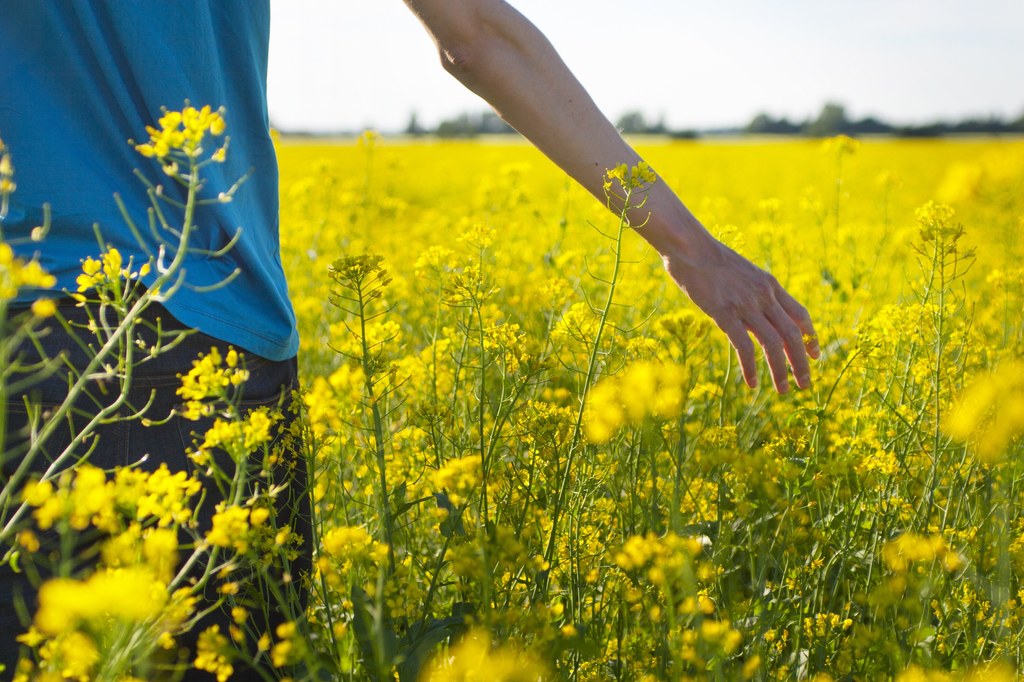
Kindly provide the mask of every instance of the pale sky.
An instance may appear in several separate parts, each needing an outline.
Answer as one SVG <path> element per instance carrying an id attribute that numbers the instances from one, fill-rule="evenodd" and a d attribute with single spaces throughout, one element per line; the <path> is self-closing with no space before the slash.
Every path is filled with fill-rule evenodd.
<path id="1" fill-rule="evenodd" d="M 652 120 L 662 116 L 672 128 L 703 128 L 745 124 L 759 111 L 800 120 L 815 115 L 826 100 L 843 103 L 852 117 L 873 115 L 893 123 L 920 123 L 992 114 L 1012 119 L 1024 114 L 1024 0 L 640 0 L 510 0 L 544 32 L 605 113 L 613 120 L 628 110 L 640 110 Z M 432 42 L 401 0 L 273 0 L 269 88 L 272 123 L 283 130 L 337 131 L 373 127 L 386 132 L 403 129 L 414 110 L 427 126 L 464 111 L 479 112 L 487 107 L 440 68 Z"/>

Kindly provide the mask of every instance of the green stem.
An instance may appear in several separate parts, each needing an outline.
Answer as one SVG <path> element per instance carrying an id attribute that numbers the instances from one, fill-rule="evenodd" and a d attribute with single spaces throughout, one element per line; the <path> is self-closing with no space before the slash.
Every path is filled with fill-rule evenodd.
<path id="1" fill-rule="evenodd" d="M 623 236 L 629 224 L 627 214 L 630 206 L 631 191 L 626 189 L 622 209 L 620 213 L 613 251 L 615 256 L 612 275 L 589 357 L 586 375 L 580 394 L 580 402 L 573 428 L 573 432 L 563 469 L 560 477 L 558 490 L 552 515 L 552 526 L 544 556 L 546 564 L 550 567 L 537 587 L 542 597 L 546 594 L 558 535 L 559 523 L 565 502 L 574 459 L 582 443 L 582 427 L 588 392 L 597 374 L 598 362 L 603 335 L 614 298 L 622 261 L 621 252 Z"/>
<path id="2" fill-rule="evenodd" d="M 366 301 L 361 281 L 357 289 L 359 309 L 360 325 L 361 360 L 364 376 L 366 394 L 370 405 L 373 423 L 374 449 L 378 469 L 380 506 L 384 526 L 385 540 L 388 547 L 389 573 L 393 574 L 396 567 L 394 552 L 394 536 L 393 517 L 390 506 L 389 491 L 386 469 L 385 440 L 383 425 L 376 388 L 373 380 L 374 368 L 371 363 L 370 350 L 367 342 L 366 313 Z"/>

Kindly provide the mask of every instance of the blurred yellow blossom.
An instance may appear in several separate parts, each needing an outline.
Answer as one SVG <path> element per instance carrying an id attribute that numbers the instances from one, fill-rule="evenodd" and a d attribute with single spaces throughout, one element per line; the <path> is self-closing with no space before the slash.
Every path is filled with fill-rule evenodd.
<path id="1" fill-rule="evenodd" d="M 39 606 L 34 622 L 39 631 L 49 635 L 55 635 L 74 629 L 83 621 L 98 620 L 113 618 L 131 622 L 140 622 L 157 615 L 167 601 L 166 585 L 155 577 L 149 570 L 140 568 L 100 570 L 84 580 L 52 579 L 44 583 L 39 589 Z"/>
<path id="2" fill-rule="evenodd" d="M 972 442 L 982 461 L 994 462 L 1003 458 L 1012 441 L 1024 434 L 1024 361 L 1005 362 L 998 368 L 975 379 L 965 390 L 943 422 L 944 430 L 956 440 Z"/>
<path id="3" fill-rule="evenodd" d="M 25 261 L 16 257 L 11 247 L 7 243 L 0 241 L 0 302 L 13 300 L 21 288 L 34 287 L 46 289 L 55 286 L 56 278 L 44 271 L 36 260 Z"/>
<path id="4" fill-rule="evenodd" d="M 240 553 L 245 553 L 249 547 L 249 525 L 250 509 L 233 505 L 227 505 L 223 502 L 218 504 L 212 520 L 212 528 L 206 533 L 206 540 L 212 545 L 224 548 L 231 548 Z"/>
<path id="5" fill-rule="evenodd" d="M 489 633 L 476 627 L 464 635 L 457 645 L 451 648 L 447 656 L 442 655 L 436 656 L 423 673 L 423 682 L 541 682 L 549 678 L 548 670 L 533 654 L 512 644 L 497 646 L 493 644 Z"/>
<path id="6" fill-rule="evenodd" d="M 478 454 L 448 460 L 443 467 L 432 474 L 432 482 L 434 492 L 446 492 L 453 505 L 460 506 L 466 503 L 472 496 L 478 492 L 482 481 L 482 457 Z"/>
<path id="7" fill-rule="evenodd" d="M 683 407 L 685 397 L 683 385 L 688 375 L 683 368 L 671 363 L 640 361 L 630 366 L 623 372 L 598 382 L 591 390 L 587 402 L 586 422 L 587 436 L 593 443 L 607 443 L 619 429 L 628 424 L 638 425 L 648 418 L 670 419 L 679 415 Z"/>
<path id="8" fill-rule="evenodd" d="M 901 535 L 885 544 L 882 549 L 882 557 L 888 567 L 895 572 L 905 572 L 913 564 L 922 562 L 941 561 L 947 570 L 956 570 L 961 563 L 958 555 L 949 548 L 944 538 L 940 535 L 925 536 L 908 532 Z"/>
<path id="9" fill-rule="evenodd" d="M 216 675 L 217 682 L 225 682 L 232 676 L 234 669 L 232 661 L 236 653 L 225 635 L 221 634 L 219 625 L 213 625 L 204 630 L 199 636 L 194 664 L 197 670 L 205 671 Z"/>

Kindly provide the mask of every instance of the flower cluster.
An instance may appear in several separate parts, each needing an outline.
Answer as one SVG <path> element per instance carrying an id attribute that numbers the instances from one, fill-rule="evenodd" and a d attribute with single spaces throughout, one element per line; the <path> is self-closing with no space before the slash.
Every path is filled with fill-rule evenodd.
<path id="1" fill-rule="evenodd" d="M 219 402 L 226 401 L 232 394 L 232 390 L 238 388 L 248 379 L 249 373 L 244 367 L 244 355 L 232 348 L 223 356 L 217 347 L 211 347 L 210 352 L 193 361 L 193 368 L 187 373 L 181 376 L 182 385 L 177 390 L 177 394 L 185 400 L 183 415 L 188 419 L 194 420 L 213 415 Z"/>
<path id="2" fill-rule="evenodd" d="M 39 632 L 52 636 L 77 628 L 84 622 L 114 619 L 131 622 L 141 622 L 155 617 L 161 612 L 168 599 L 165 583 L 157 578 L 148 570 L 137 568 L 100 570 L 84 580 L 54 579 L 43 584 L 39 591 L 39 606 L 33 623 Z"/>
<path id="3" fill-rule="evenodd" d="M 920 237 L 923 243 L 935 242 L 951 250 L 955 250 L 957 242 L 966 234 L 963 225 L 955 221 L 956 212 L 951 206 L 930 200 L 915 211 L 915 217 L 920 226 Z"/>
<path id="4" fill-rule="evenodd" d="M 963 565 L 961 557 L 955 552 L 950 549 L 945 539 L 940 535 L 923 536 L 915 533 L 904 533 L 896 538 L 886 543 L 882 550 L 882 557 L 886 565 L 893 571 L 898 573 L 907 571 L 912 565 L 922 562 L 940 561 L 947 570 L 956 570 Z"/>
<path id="5" fill-rule="evenodd" d="M 511 643 L 496 647 L 489 633 L 480 629 L 474 629 L 464 635 L 448 657 L 437 657 L 426 671 L 423 679 L 427 682 L 525 682 L 547 679 L 549 674 L 545 667 L 534 655 Z"/>
<path id="6" fill-rule="evenodd" d="M 686 396 L 683 388 L 687 377 L 685 369 L 676 365 L 657 362 L 642 361 L 631 365 L 626 371 L 603 380 L 595 385 L 588 396 L 587 427 L 588 438 L 594 443 L 607 443 L 625 424 L 640 425 L 646 418 L 670 419 L 679 415 L 683 407 Z"/>
<path id="7" fill-rule="evenodd" d="M 320 543 L 321 551 L 317 564 L 323 576 L 330 582 L 339 579 L 355 567 L 367 563 L 371 565 L 380 565 L 389 558 L 387 546 L 373 539 L 372 535 L 364 528 L 341 526 L 328 530 L 323 536 Z"/>
<path id="8" fill-rule="evenodd" d="M 232 457 L 239 461 L 259 447 L 272 441 L 274 424 L 281 419 L 280 413 L 264 407 L 248 411 L 243 418 L 232 417 L 227 419 L 218 417 L 204 435 L 196 450 L 190 453 L 191 459 L 200 466 L 207 466 L 210 462 L 211 453 L 217 450 L 228 452 Z M 199 411 L 212 408 L 212 403 L 201 403 L 202 407 Z"/>
<path id="9" fill-rule="evenodd" d="M 945 429 L 949 435 L 962 441 L 972 440 L 982 461 L 992 462 L 1004 457 L 1009 445 L 1024 433 L 1024 361 L 1017 360 L 1009 362 L 977 379 L 968 387 L 949 413 L 944 423 Z"/>
<path id="10" fill-rule="evenodd" d="M 459 458 L 450 459 L 446 465 L 432 474 L 433 491 L 444 492 L 455 506 L 461 506 L 468 502 L 477 491 L 482 481 L 482 459 L 480 455 L 474 454 Z"/>
<path id="11" fill-rule="evenodd" d="M 121 279 L 128 280 L 134 280 L 146 277 L 151 269 L 150 263 L 145 263 L 137 270 L 133 269 L 131 261 L 125 263 L 120 251 L 111 246 L 98 260 L 88 257 L 83 261 L 82 272 L 76 277 L 77 292 L 72 295 L 78 300 L 85 301 L 84 293 L 94 289 L 102 290 L 112 287 L 117 287 Z"/>
<path id="12" fill-rule="evenodd" d="M 34 509 L 33 515 L 40 529 L 47 530 L 60 523 L 67 523 L 72 529 L 83 530 L 91 526 L 109 533 L 119 532 L 124 515 L 139 522 L 152 523 L 159 527 L 185 523 L 192 517 L 192 499 L 201 489 L 201 483 L 184 472 L 170 472 L 164 464 L 151 474 L 132 468 L 119 469 L 112 479 L 102 470 L 86 463 L 60 475 L 57 485 L 48 480 L 28 482 L 22 494 L 23 500 Z"/>
<path id="13" fill-rule="evenodd" d="M 12 301 L 22 288 L 52 288 L 56 283 L 56 278 L 45 271 L 36 260 L 25 261 L 16 257 L 12 249 L 8 244 L 0 242 L 0 302 Z"/>
<path id="14" fill-rule="evenodd" d="M 190 159 L 197 159 L 203 152 L 202 144 L 207 134 L 217 137 L 223 135 L 226 128 L 223 109 L 214 110 L 208 105 L 198 109 L 192 106 L 186 106 L 180 111 L 166 111 L 158 121 L 159 128 L 150 126 L 146 128 L 150 138 L 148 142 L 136 145 L 136 150 L 145 157 L 155 157 L 162 160 L 176 152 L 180 152 Z M 214 154 L 215 160 L 222 160 L 226 148 L 222 147 Z"/>
<path id="15" fill-rule="evenodd" d="M 620 188 L 632 190 L 645 188 L 657 181 L 657 175 L 646 161 L 640 161 L 637 165 L 630 166 L 623 163 L 611 169 L 606 170 L 604 184 L 605 192 L 613 190 L 613 183 L 617 183 Z"/>

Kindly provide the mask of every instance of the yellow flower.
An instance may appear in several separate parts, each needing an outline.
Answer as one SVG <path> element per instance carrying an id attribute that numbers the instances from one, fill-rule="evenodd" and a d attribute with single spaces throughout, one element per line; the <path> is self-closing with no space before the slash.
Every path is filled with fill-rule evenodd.
<path id="1" fill-rule="evenodd" d="M 17 636 L 15 640 L 34 649 L 47 639 L 38 629 L 33 626 L 30 626 L 27 632 Z"/>
<path id="2" fill-rule="evenodd" d="M 48 318 L 54 316 L 57 310 L 57 305 L 52 299 L 42 298 L 32 302 L 31 309 L 33 315 L 39 318 Z"/>
<path id="3" fill-rule="evenodd" d="M 594 443 L 606 443 L 627 423 L 638 425 L 648 418 L 670 419 L 679 415 L 682 409 L 684 396 L 683 388 L 687 373 L 679 366 L 669 363 L 642 361 L 630 366 L 626 371 L 598 382 L 590 391 L 587 401 L 586 426 L 588 439 Z"/>
<path id="4" fill-rule="evenodd" d="M 228 638 L 221 634 L 219 625 L 213 625 L 204 630 L 199 636 L 197 646 L 197 654 L 194 664 L 196 669 L 215 674 L 218 682 L 226 682 L 234 672 L 232 661 L 235 655 L 234 649 L 230 644 Z"/>
<path id="5" fill-rule="evenodd" d="M 202 490 L 202 482 L 183 471 L 171 472 L 165 464 L 161 464 L 154 473 L 146 473 L 128 468 L 118 470 L 115 480 L 118 498 L 122 504 L 136 507 L 135 518 L 141 521 L 150 518 L 155 518 L 159 527 L 185 523 L 192 517 L 192 498 Z"/>
<path id="6" fill-rule="evenodd" d="M 955 221 L 955 211 L 951 206 L 933 201 L 929 201 L 915 211 L 915 217 L 920 226 L 920 237 L 924 243 L 934 242 L 944 250 L 955 251 L 958 241 L 965 233 L 963 225 Z"/>
<path id="7" fill-rule="evenodd" d="M 156 576 L 166 582 L 172 578 L 179 559 L 177 532 L 170 529 L 157 528 L 149 531 L 143 539 L 143 554 L 148 564 Z"/>
<path id="8" fill-rule="evenodd" d="M 636 535 L 629 537 L 623 547 L 612 554 L 612 561 L 625 571 L 636 571 L 645 578 L 648 583 L 668 589 L 680 581 L 686 582 L 693 573 L 693 560 L 701 554 L 704 547 L 698 538 L 683 537 L 672 533 L 662 536 L 650 532 L 645 535 Z M 699 601 L 693 600 L 689 610 L 699 607 Z"/>
<path id="9" fill-rule="evenodd" d="M 74 631 L 58 639 L 58 654 L 61 664 L 61 674 L 66 679 L 90 680 L 95 666 L 100 660 L 101 656 L 94 640 L 82 632 Z"/>
<path id="10" fill-rule="evenodd" d="M 270 653 L 272 662 L 275 667 L 281 667 L 295 662 L 301 657 L 305 650 L 305 644 L 300 632 L 294 622 L 286 622 L 277 626 L 275 633 L 278 640 L 271 649 Z"/>
<path id="11" fill-rule="evenodd" d="M 424 277 L 428 272 L 437 277 L 452 272 L 456 266 L 455 255 L 452 250 L 442 245 L 435 244 L 428 247 L 417 259 L 414 266 L 414 270 L 417 277 Z"/>
<path id="12" fill-rule="evenodd" d="M 45 272 L 36 260 L 25 261 L 14 256 L 13 249 L 7 244 L 0 241 L 0 302 L 12 300 L 21 288 L 30 287 L 46 289 L 51 288 L 56 285 L 56 278 Z"/>
<path id="13" fill-rule="evenodd" d="M 923 536 L 915 533 L 905 533 L 886 543 L 882 550 L 882 557 L 888 567 L 895 572 L 904 572 L 914 563 L 931 561 L 944 558 L 949 551 L 945 539 L 940 535 Z"/>
<path id="14" fill-rule="evenodd" d="M 259 507 L 252 510 L 250 516 L 250 524 L 253 526 L 259 526 L 265 523 L 271 515 L 270 510 L 265 507 Z"/>
<path id="15" fill-rule="evenodd" d="M 199 449 L 207 451 L 219 448 L 227 450 L 231 449 L 231 445 L 243 439 L 243 434 L 244 426 L 241 422 L 217 418 L 212 426 L 208 429 L 204 435 L 204 440 Z"/>
<path id="16" fill-rule="evenodd" d="M 225 548 L 232 547 L 239 553 L 247 552 L 249 545 L 248 537 L 249 527 L 249 510 L 245 508 L 236 506 L 227 506 L 220 502 L 212 520 L 212 528 L 206 535 L 206 541 L 212 545 Z"/>
<path id="17" fill-rule="evenodd" d="M 74 297 L 80 300 L 84 300 L 83 293 L 89 290 L 113 285 L 121 279 L 134 280 L 144 276 L 151 270 L 148 263 L 144 264 L 138 271 L 134 270 L 130 261 L 126 264 L 119 250 L 110 246 L 107 251 L 101 254 L 99 260 L 88 257 L 83 260 L 82 271 L 76 278 L 77 292 Z"/>
<path id="18" fill-rule="evenodd" d="M 844 134 L 841 134 L 834 137 L 825 139 L 822 144 L 822 149 L 827 152 L 833 152 L 839 157 L 856 153 L 860 147 L 860 142 L 853 138 Z"/>
<path id="19" fill-rule="evenodd" d="M 545 666 L 532 654 L 512 644 L 497 647 L 492 644 L 490 634 L 478 628 L 467 633 L 458 644 L 451 649 L 447 656 L 437 656 L 426 668 L 423 678 L 426 682 L 533 682 L 549 679 L 549 673 Z"/>
<path id="20" fill-rule="evenodd" d="M 82 274 L 78 275 L 75 282 L 78 286 L 77 291 L 82 292 L 92 289 L 99 283 L 103 281 L 101 271 L 102 266 L 101 262 L 88 257 L 83 261 Z"/>
<path id="21" fill-rule="evenodd" d="M 478 492 L 482 481 L 482 457 L 478 454 L 449 460 L 443 467 L 432 474 L 433 490 L 437 492 L 446 492 L 453 505 L 458 507 L 464 504 L 474 493 Z"/>
<path id="22" fill-rule="evenodd" d="M 17 536 L 17 541 L 20 546 L 30 553 L 36 553 L 40 548 L 40 543 L 38 538 L 35 533 L 28 529 L 26 529 L 19 532 Z"/>
<path id="23" fill-rule="evenodd" d="M 267 407 L 249 412 L 242 428 L 243 446 L 248 452 L 260 445 L 271 441 L 271 430 L 276 419 L 272 416 Z"/>
<path id="24" fill-rule="evenodd" d="M 16 185 L 13 180 L 14 172 L 14 168 L 12 158 L 1 138 L 0 141 L 0 218 L 6 213 L 8 196 L 16 190 Z"/>
<path id="25" fill-rule="evenodd" d="M 181 111 L 166 111 L 158 121 L 158 127 L 147 126 L 146 129 L 150 136 L 149 141 L 135 146 L 136 151 L 146 157 L 155 157 L 162 160 L 176 153 L 189 159 L 197 159 L 203 151 L 202 144 L 206 135 L 219 136 L 224 134 L 226 127 L 222 109 L 214 110 L 208 105 L 199 109 L 187 104 Z M 215 160 L 222 160 L 224 147 L 220 148 L 221 158 Z"/>
<path id="26" fill-rule="evenodd" d="M 947 434 L 960 441 L 972 441 L 980 458 L 985 461 L 992 462 L 1002 459 L 1010 443 L 1024 433 L 1024 362 L 1014 361 L 1005 364 L 971 383 L 943 422 L 943 428 Z"/>
<path id="27" fill-rule="evenodd" d="M 611 169 L 606 169 L 604 187 L 606 192 L 610 191 L 614 182 L 624 189 L 642 189 L 656 182 L 657 176 L 647 162 L 641 160 L 637 165 L 631 166 L 621 164 Z"/>
<path id="28" fill-rule="evenodd" d="M 100 570 L 83 581 L 62 578 L 48 580 L 39 589 L 39 607 L 34 620 L 35 628 L 50 636 L 73 630 L 80 622 L 113 618 L 129 622 L 141 622 L 158 614 L 167 600 L 166 586 L 148 570 L 136 568 Z"/>
<path id="29" fill-rule="evenodd" d="M 318 437 L 325 436 L 328 432 L 338 430 L 343 426 L 341 418 L 342 409 L 335 391 L 330 381 L 322 376 L 315 376 L 312 385 L 305 390 L 302 397 L 309 423 L 314 435 Z M 348 364 L 336 371 L 335 376 L 341 372 L 348 373 Z"/>
<path id="30" fill-rule="evenodd" d="M 223 356 L 217 347 L 212 347 L 208 354 L 203 354 L 193 362 L 193 367 L 186 375 L 180 375 L 182 385 L 177 390 L 177 394 L 186 400 L 185 408 L 182 414 L 185 418 L 193 420 L 213 414 L 214 406 L 209 400 L 225 399 L 230 388 L 239 386 L 247 380 L 249 375 L 248 371 L 241 367 L 243 356 L 232 348 Z"/>
<path id="31" fill-rule="evenodd" d="M 10 153 L 4 151 L 4 147 L 2 145 L 2 141 L 0 141 L 0 177 L 11 178 L 14 174 L 14 168 Z"/>

